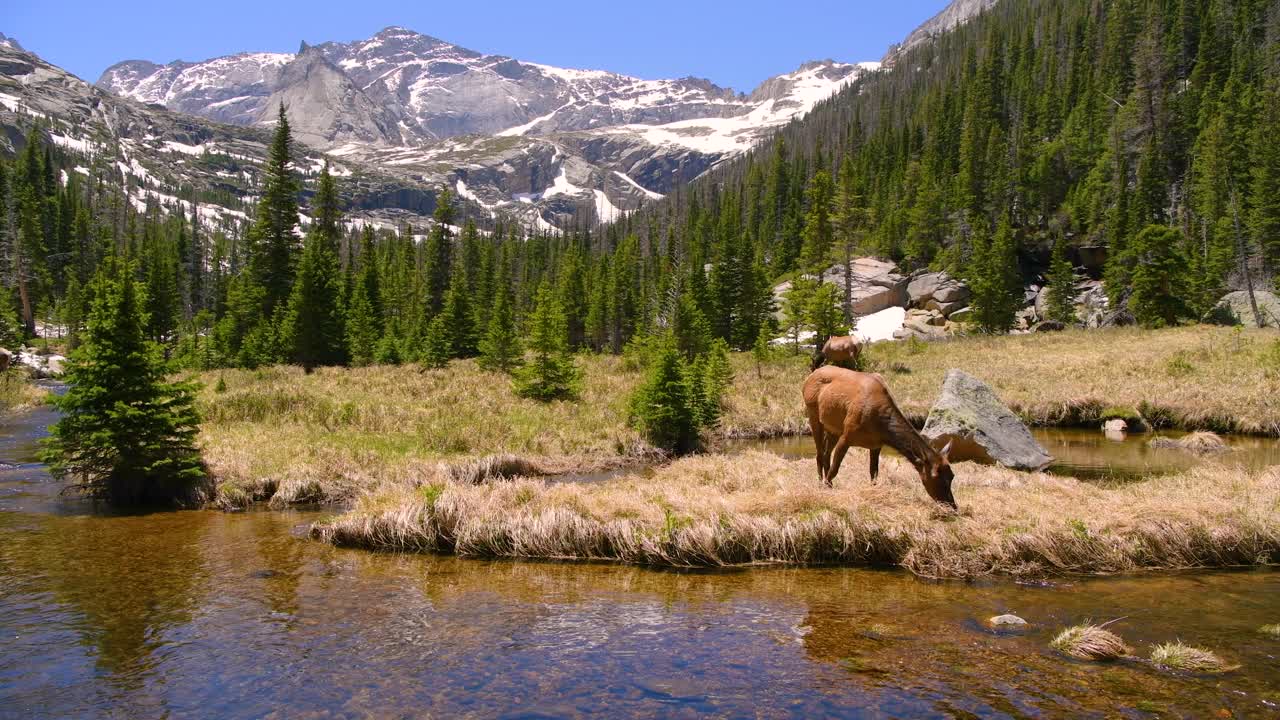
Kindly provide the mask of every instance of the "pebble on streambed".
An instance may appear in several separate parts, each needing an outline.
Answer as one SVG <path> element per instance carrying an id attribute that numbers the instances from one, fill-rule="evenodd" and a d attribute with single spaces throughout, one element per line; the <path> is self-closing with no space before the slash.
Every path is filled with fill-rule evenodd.
<path id="1" fill-rule="evenodd" d="M 1275 638 L 1280 639 L 1280 623 L 1272 624 L 1264 625 L 1258 628 L 1258 633 Z"/>
<path id="2" fill-rule="evenodd" d="M 1086 623 L 1066 628 L 1057 635 L 1050 643 L 1051 647 L 1075 658 L 1093 661 L 1110 661 L 1130 655 L 1131 650 L 1119 636 L 1100 626 Z"/>

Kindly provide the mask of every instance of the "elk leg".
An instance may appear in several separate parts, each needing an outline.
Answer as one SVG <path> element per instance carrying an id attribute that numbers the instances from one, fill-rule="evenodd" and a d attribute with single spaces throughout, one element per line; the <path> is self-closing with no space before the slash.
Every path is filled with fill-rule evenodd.
<path id="1" fill-rule="evenodd" d="M 833 483 L 835 478 L 838 474 L 840 466 L 849 448 L 849 443 L 843 435 L 836 443 L 832 452 L 831 463 L 826 476 L 826 483 L 827 487 L 833 487 Z"/>
<path id="2" fill-rule="evenodd" d="M 824 430 L 820 422 L 815 418 L 810 418 L 810 422 L 811 430 L 815 445 L 815 455 L 819 478 L 820 482 L 824 480 L 826 471 L 828 464 L 828 457 L 829 449 Z"/>
<path id="3" fill-rule="evenodd" d="M 873 482 L 877 479 L 879 467 L 879 463 L 881 448 L 874 448 L 870 450 L 869 457 L 869 461 L 870 465 L 869 470 L 870 474 L 870 478 Z"/>

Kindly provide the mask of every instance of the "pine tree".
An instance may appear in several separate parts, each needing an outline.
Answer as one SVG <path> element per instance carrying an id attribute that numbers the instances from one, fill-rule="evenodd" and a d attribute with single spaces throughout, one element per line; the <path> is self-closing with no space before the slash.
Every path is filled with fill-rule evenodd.
<path id="1" fill-rule="evenodd" d="M 441 314 L 432 319 L 428 324 L 420 342 L 419 353 L 419 361 L 425 368 L 442 368 L 448 365 L 453 356 L 452 333 L 446 318 Z"/>
<path id="2" fill-rule="evenodd" d="M 322 171 L 314 201 L 314 221 L 306 242 L 290 297 L 282 334 L 291 359 L 310 373 L 314 367 L 344 364 L 347 360 L 347 343 L 341 300 L 343 281 L 337 253 L 338 249 L 340 212 L 335 184 L 326 163 Z"/>
<path id="3" fill-rule="evenodd" d="M 362 234 L 362 247 L 358 269 L 352 266 L 348 275 L 354 275 L 355 279 L 347 298 L 346 329 L 346 343 L 348 356 L 353 365 L 364 366 L 374 362 L 377 356 L 377 348 L 383 334 L 382 302 L 379 275 L 378 261 L 375 251 L 372 227 L 366 226 Z"/>
<path id="4" fill-rule="evenodd" d="M 142 288 L 133 278 L 132 266 L 114 261 L 102 266 L 92 283 L 93 302 L 83 345 L 73 352 L 67 368 L 68 392 L 53 401 L 64 415 L 54 427 L 43 456 L 55 474 L 71 478 L 79 489 L 93 497 L 121 505 L 157 504 L 188 501 L 205 473 L 194 441 L 199 420 L 194 404 L 193 385 L 167 382 L 157 347 L 146 339 Z"/>
<path id="5" fill-rule="evenodd" d="M 340 311 L 341 275 L 337 258 L 320 232 L 313 231 L 308 238 L 288 306 L 287 317 L 282 330 L 291 359 L 309 372 L 317 366 L 343 365 L 347 357 L 347 340 L 342 316 Z"/>
<path id="6" fill-rule="evenodd" d="M 1180 252 L 1181 236 L 1175 228 L 1150 224 L 1135 237 L 1132 248 L 1136 262 L 1133 278 L 1133 291 L 1130 300 L 1130 308 L 1139 323 L 1147 327 L 1160 327 L 1173 325 L 1190 315 L 1181 295 L 1185 287 L 1186 261 Z"/>
<path id="7" fill-rule="evenodd" d="M 516 390 L 522 396 L 546 402 L 561 399 L 575 399 L 578 394 L 579 373 L 567 351 L 567 323 L 556 294 L 545 279 L 538 289 L 535 309 L 529 320 L 530 349 L 533 353 L 533 360 L 516 374 Z"/>
<path id="8" fill-rule="evenodd" d="M 830 174 L 820 169 L 811 179 L 806 194 L 808 205 L 803 231 L 803 242 L 801 256 L 801 261 L 805 270 L 817 273 L 820 284 L 829 262 L 833 241 L 833 232 L 830 218 L 833 189 Z"/>
<path id="9" fill-rule="evenodd" d="M 480 365 L 486 369 L 509 372 L 521 364 L 523 353 L 519 336 L 517 332 L 512 304 L 509 275 L 504 259 L 497 277 L 497 284 L 494 303 L 485 333 L 479 344 L 480 358 Z"/>
<path id="10" fill-rule="evenodd" d="M 677 454 L 692 452 L 698 448 L 700 427 L 698 402 L 690 383 L 690 374 L 673 337 L 667 337 L 662 340 L 645 381 L 631 398 L 631 420 L 651 444 L 660 449 Z"/>
<path id="11" fill-rule="evenodd" d="M 678 349 L 687 361 L 691 362 L 695 357 L 704 353 L 710 348 L 712 336 L 710 326 L 690 292 L 678 293 L 672 317 L 672 333 Z"/>
<path id="12" fill-rule="evenodd" d="M 1252 160 L 1250 232 L 1255 242 L 1261 247 L 1269 269 L 1276 274 L 1277 287 L 1280 291 L 1280 86 L 1266 93 L 1258 104 L 1260 118 L 1255 131 Z"/>
<path id="13" fill-rule="evenodd" d="M 255 222 L 249 233 L 250 255 L 250 269 L 254 280 L 262 289 L 262 317 L 270 319 L 287 301 L 292 289 L 296 256 L 298 251 L 298 238 L 295 231 L 298 221 L 298 185 L 290 166 L 292 150 L 292 141 L 289 124 L 283 103 L 279 107 L 275 132 L 264 169 L 264 179 Z"/>
<path id="14" fill-rule="evenodd" d="M 828 283 L 818 286 L 811 295 L 805 314 L 806 324 L 815 332 L 815 345 L 820 348 L 828 337 L 844 334 L 844 314 L 841 308 L 841 291 L 833 284 Z"/>
<path id="15" fill-rule="evenodd" d="M 348 356 L 352 365 L 359 366 L 369 365 L 374 359 L 377 344 L 381 335 L 380 323 L 373 310 L 365 284 L 365 278 L 362 274 L 357 280 L 348 303 L 345 330 L 345 338 Z"/>
<path id="16" fill-rule="evenodd" d="M 704 353 L 687 366 L 688 383 L 694 405 L 696 421 L 700 429 L 715 427 L 720 421 L 723 409 L 723 399 L 733 380 L 733 374 L 728 357 L 728 346 L 722 339 L 716 338 Z"/>
<path id="17" fill-rule="evenodd" d="M 974 257 L 968 279 L 972 294 L 973 318 L 978 328 L 987 333 L 1002 333 L 1012 329 L 1022 296 L 1018 267 L 1016 237 L 1007 217 L 1000 223 L 994 238 L 987 242 L 985 231 L 975 229 L 973 247 Z"/>
<path id="18" fill-rule="evenodd" d="M 453 270 L 452 243 L 450 227 L 453 221 L 452 195 L 446 187 L 437 198 L 437 205 L 433 214 L 434 224 L 428 235 L 424 252 L 423 308 L 427 319 L 432 318 L 442 310 Z"/>
<path id="19" fill-rule="evenodd" d="M 474 324 L 474 317 L 468 300 L 469 292 L 466 272 L 462 264 L 458 263 L 455 268 L 440 316 L 444 318 L 450 339 L 450 356 L 454 358 L 474 357 L 477 353 L 477 334 Z"/>
<path id="20" fill-rule="evenodd" d="M 797 279 L 793 283 L 791 288 L 785 293 L 782 304 L 783 326 L 792 338 L 795 352 L 799 352 L 800 335 L 809 326 L 812 313 L 813 296 L 817 288 L 812 281 L 804 279 Z"/>
<path id="21" fill-rule="evenodd" d="M 156 237 L 147 237 L 143 260 L 143 275 L 146 286 L 146 310 L 148 318 L 147 331 L 151 341 L 163 344 L 170 342 L 177 329 L 181 310 L 181 298 L 177 275 L 177 259 L 172 252 L 172 247 Z"/>
<path id="22" fill-rule="evenodd" d="M 1076 322 L 1075 301 L 1075 282 L 1074 269 L 1067 258 L 1065 250 L 1065 240 L 1059 238 L 1054 244 L 1050 268 L 1047 278 L 1047 296 L 1046 311 L 1047 319 L 1070 325 Z"/>

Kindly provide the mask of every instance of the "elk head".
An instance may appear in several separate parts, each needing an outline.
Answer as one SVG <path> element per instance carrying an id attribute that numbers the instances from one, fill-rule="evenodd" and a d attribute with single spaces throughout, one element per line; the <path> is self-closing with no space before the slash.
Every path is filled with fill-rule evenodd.
<path id="1" fill-rule="evenodd" d="M 922 479 L 926 490 L 930 497 L 936 501 L 954 508 L 957 507 L 951 490 L 954 474 L 949 464 L 948 456 L 954 442 L 950 440 L 938 453 L 938 459 L 934 462 L 926 463 L 922 471 Z"/>

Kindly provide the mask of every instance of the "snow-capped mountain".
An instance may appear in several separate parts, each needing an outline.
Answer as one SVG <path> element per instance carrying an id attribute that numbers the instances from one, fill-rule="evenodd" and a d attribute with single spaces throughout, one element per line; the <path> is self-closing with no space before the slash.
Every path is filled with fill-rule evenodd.
<path id="1" fill-rule="evenodd" d="M 655 126 L 697 119 L 754 117 L 756 123 L 787 119 L 829 95 L 859 71 L 859 66 L 830 62 L 807 65 L 799 71 L 769 80 L 748 97 L 701 79 L 646 80 L 604 71 L 567 69 L 478 53 L 404 28 L 390 27 L 365 40 L 348 43 L 327 42 L 310 48 L 304 43 L 298 54 L 245 53 L 194 63 L 179 61 L 162 66 L 135 60 L 116 64 L 104 72 L 97 85 L 117 94 L 222 121 L 243 124 L 270 122 L 281 93 L 300 101 L 313 92 L 327 93 L 325 83 L 310 82 L 311 87 L 300 92 L 295 88 L 306 75 L 294 67 L 301 62 L 314 69 L 319 54 L 333 71 L 330 83 L 346 82 L 368 101 L 360 114 L 380 113 L 399 125 L 370 140 L 389 145 L 424 142 L 464 135 L 537 135 L 631 125 Z M 762 104 L 770 101 L 776 107 L 761 115 Z M 340 144 L 344 137 L 315 138 Z M 790 93 L 802 73 L 804 86 Z"/>
<path id="2" fill-rule="evenodd" d="M 777 126 L 793 119 L 879 64 L 820 61 L 768 80 L 747 95 L 699 79 L 647 80 L 599 70 L 574 70 L 479 53 L 400 27 L 389 27 L 368 39 L 347 43 L 303 44 L 298 53 L 245 53 L 194 63 L 180 61 L 164 65 L 134 60 L 113 65 L 96 84 L 118 95 L 223 122 L 270 127 L 283 100 L 296 136 L 305 143 L 339 157 L 452 188 L 487 214 L 512 211 L 534 225 L 544 225 L 590 205 L 600 220 L 609 220 L 692 179 L 725 158 L 745 150 Z"/>

